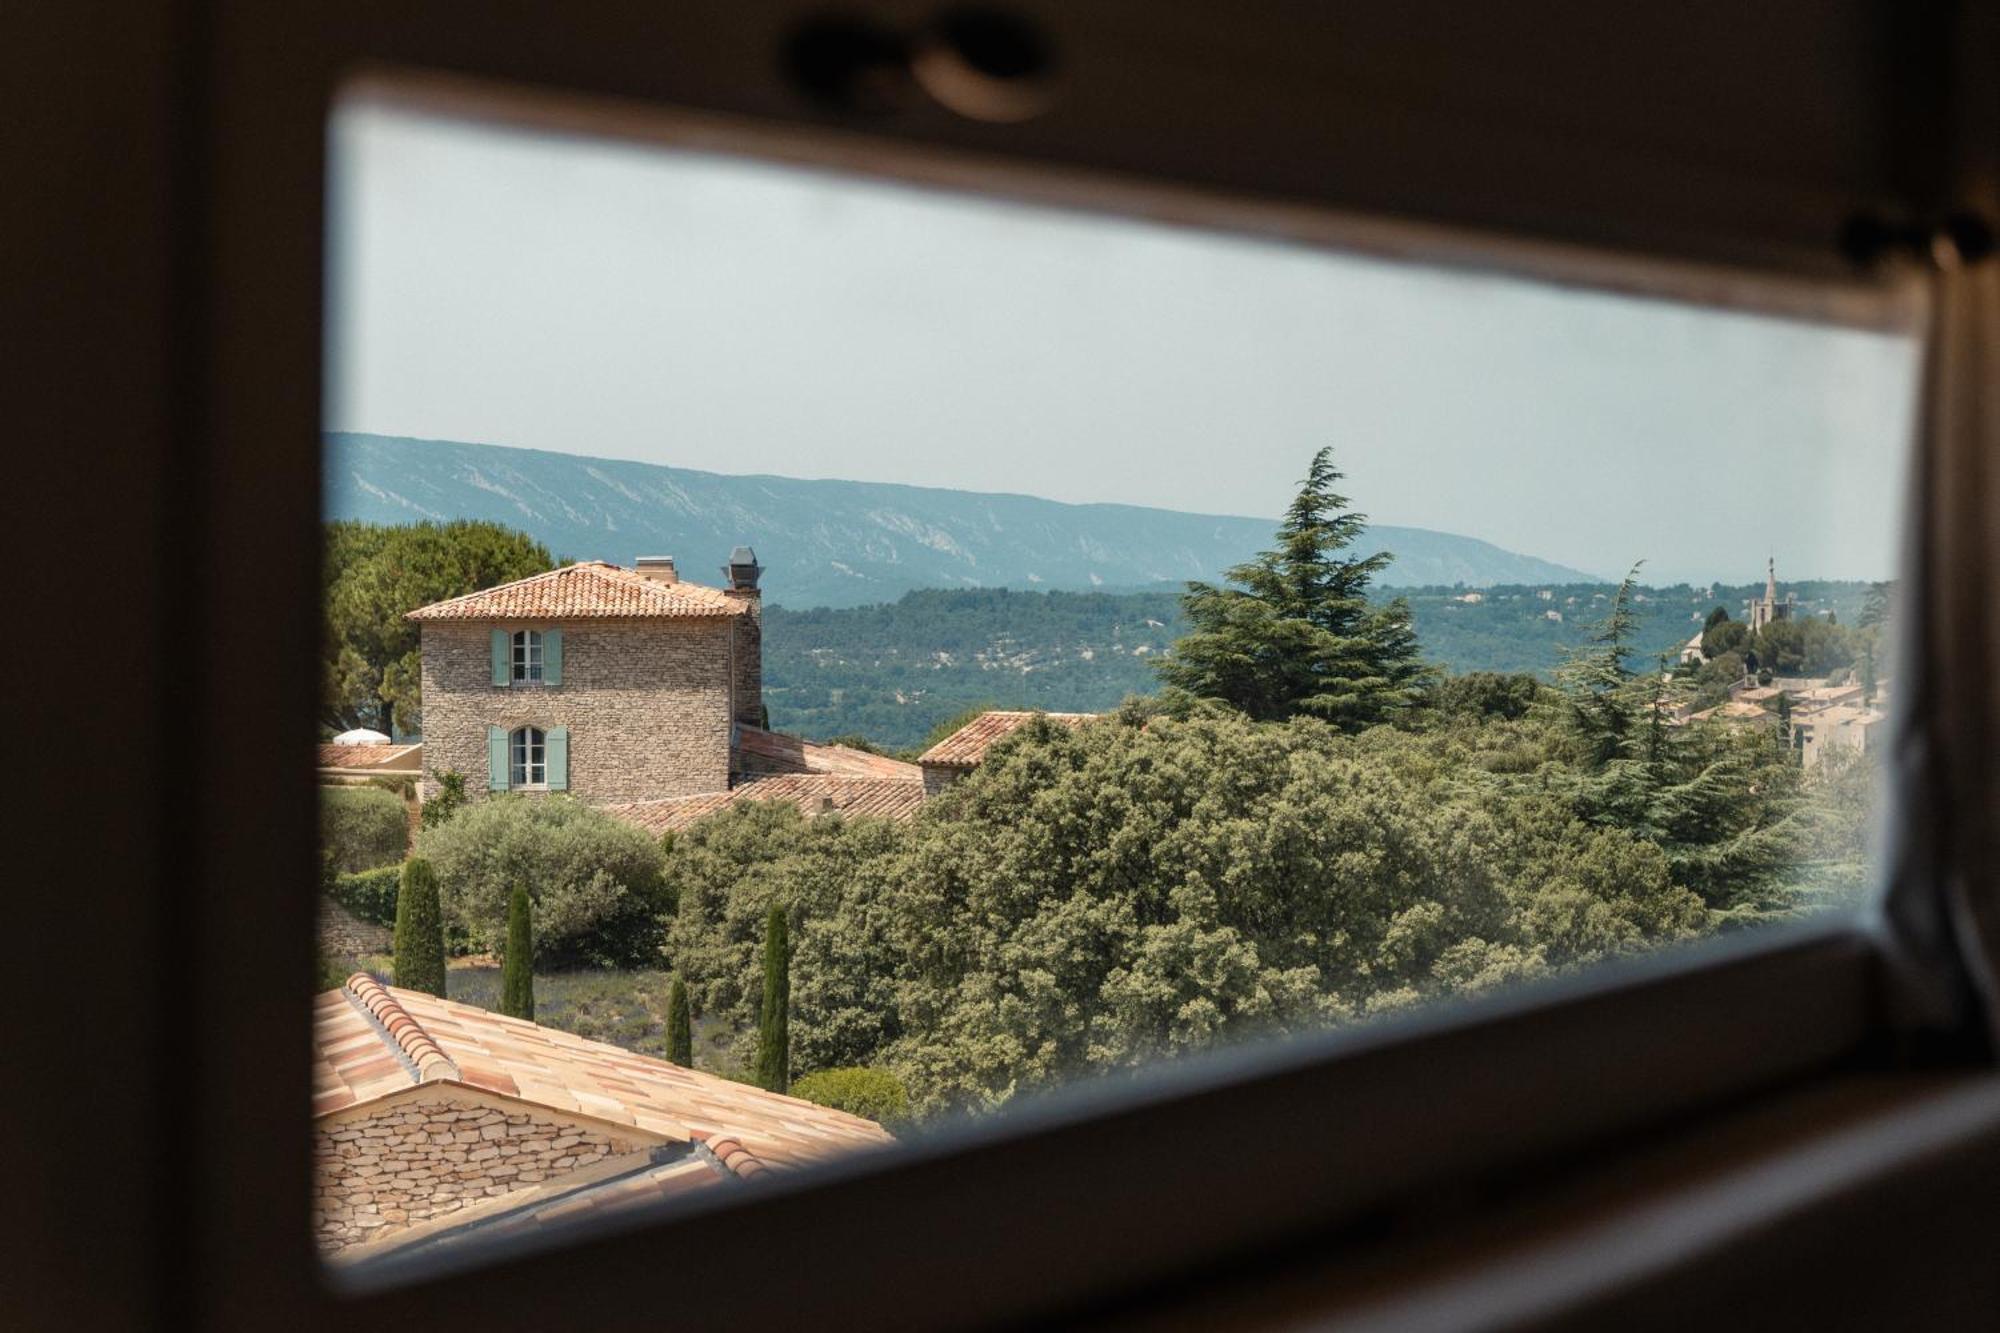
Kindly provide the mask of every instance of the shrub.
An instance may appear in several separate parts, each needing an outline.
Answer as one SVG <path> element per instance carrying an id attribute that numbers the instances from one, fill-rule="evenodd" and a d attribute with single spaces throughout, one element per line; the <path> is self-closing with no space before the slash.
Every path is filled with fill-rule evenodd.
<path id="1" fill-rule="evenodd" d="M 847 1067 L 820 1071 L 800 1078 L 790 1087 L 791 1096 L 869 1119 L 894 1132 L 909 1123 L 909 1098 L 904 1085 L 889 1071 L 871 1067 Z"/>
<path id="2" fill-rule="evenodd" d="M 500 1013 L 533 1022 L 535 1009 L 532 964 L 533 952 L 530 898 L 525 886 L 517 886 L 510 898 L 508 912 L 507 943 L 503 961 Z"/>
<path id="3" fill-rule="evenodd" d="M 401 880 L 401 865 L 389 865 L 352 874 L 337 875 L 328 891 L 333 900 L 360 920 L 393 929 L 396 921 L 398 892 Z"/>
<path id="4" fill-rule="evenodd" d="M 338 870 L 349 874 L 401 861 L 407 850 L 408 828 L 405 804 L 394 793 L 374 785 L 329 787 L 321 789 L 321 840 Z"/>
<path id="5" fill-rule="evenodd" d="M 447 823 L 466 803 L 465 776 L 457 771 L 443 770 L 435 772 L 440 791 L 423 804 L 420 815 L 420 824 L 423 829 L 431 829 Z"/>
<path id="6" fill-rule="evenodd" d="M 394 935 L 394 976 L 398 987 L 424 991 L 442 998 L 446 993 L 446 973 L 442 914 L 436 877 L 429 863 L 420 858 L 411 858 L 402 868 Z"/>
<path id="7" fill-rule="evenodd" d="M 515 886 L 525 886 L 535 908 L 535 965 L 545 971 L 568 966 L 657 966 L 663 916 L 673 906 L 662 885 L 662 850 L 648 834 L 566 795 L 537 799 L 505 794 L 468 806 L 446 824 L 419 833 L 418 849 L 437 869 L 448 921 L 462 927 L 473 947 L 502 952 L 508 904 Z"/>

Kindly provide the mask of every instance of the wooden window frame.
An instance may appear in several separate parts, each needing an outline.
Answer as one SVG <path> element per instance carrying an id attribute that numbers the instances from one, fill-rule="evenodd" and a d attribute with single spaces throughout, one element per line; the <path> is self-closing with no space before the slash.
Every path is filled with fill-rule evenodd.
<path id="1" fill-rule="evenodd" d="M 1908 326 L 1907 291 L 1855 272 L 1829 238 L 1855 210 L 1931 203 L 1940 184 L 1919 146 L 1933 110 L 1907 101 L 1938 52 L 1928 31 L 1877 49 L 1906 7 L 1699 4 L 1609 27 L 1602 6 L 1553 3 L 1510 9 L 1502 29 L 1460 6 L 1446 23 L 1416 7 L 1256 5 L 1218 15 L 1178 0 L 1023 5 L 1058 41 L 1074 91 L 1058 113 L 1014 126 L 970 121 L 922 100 L 875 118 L 815 106 L 785 76 L 785 41 L 819 7 L 783 0 L 675 5 L 609 0 L 558 6 L 226 1 L 185 5 L 145 35 L 171 64 L 169 168 L 171 354 L 185 386 L 167 416 L 176 461 L 159 542 L 181 576 L 157 595 L 199 647 L 161 685 L 210 724 L 181 744 L 189 779 L 159 794 L 159 855 L 191 888 L 150 936 L 174 1005 L 201 1018 L 199 1049 L 145 1128 L 157 1243 L 138 1278 L 158 1311 L 217 1329 L 344 1328 L 438 1320 L 483 1327 L 896 1323 L 918 1327 L 1031 1319 L 1096 1304 L 1443 1184 L 1574 1155 L 1759 1094 L 1880 1062 L 1897 1038 L 1889 964 L 1902 944 L 1877 915 L 1708 944 L 1461 1007 L 1165 1067 L 1128 1084 L 1091 1086 L 911 1150 L 618 1226 L 580 1226 L 546 1250 L 502 1241 L 416 1272 L 388 1263 L 336 1277 L 311 1247 L 307 1052 L 313 903 L 268 886 L 313 883 L 312 727 L 316 690 L 326 116 L 356 79 L 482 114 L 645 138 L 651 107 L 671 107 L 726 149 L 747 133 L 781 156 L 1048 201 L 1208 223 L 1386 254 L 1874 326 Z M 920 27 L 930 7 L 884 0 L 883 22 Z"/>
<path id="2" fill-rule="evenodd" d="M 509 757 L 509 790 L 547 790 L 547 730 L 529 723 L 511 730 L 508 737 Z M 539 769 L 540 777 L 535 776 Z"/>
<path id="3" fill-rule="evenodd" d="M 542 631 L 533 629 L 516 629 L 510 636 L 510 684 L 515 687 L 544 684 L 544 648 Z"/>

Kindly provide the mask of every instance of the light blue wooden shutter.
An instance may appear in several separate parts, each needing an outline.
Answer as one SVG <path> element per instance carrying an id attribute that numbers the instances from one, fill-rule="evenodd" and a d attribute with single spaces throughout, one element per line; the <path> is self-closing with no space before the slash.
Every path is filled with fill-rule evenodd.
<path id="1" fill-rule="evenodd" d="M 511 646 L 509 632 L 496 628 L 491 631 L 491 661 L 492 683 L 497 686 L 508 686 L 511 680 Z"/>
<path id="2" fill-rule="evenodd" d="M 497 726 L 489 726 L 487 730 L 489 771 L 489 791 L 506 791 L 509 787 L 509 736 L 505 730 Z"/>
<path id="3" fill-rule="evenodd" d="M 566 790 L 568 786 L 568 732 L 566 727 L 551 727 L 545 732 L 545 754 L 547 786 L 551 790 Z"/>
<path id="4" fill-rule="evenodd" d="M 549 686 L 560 686 L 562 678 L 563 654 L 562 632 L 560 628 L 550 628 L 543 633 L 543 657 L 544 683 Z"/>

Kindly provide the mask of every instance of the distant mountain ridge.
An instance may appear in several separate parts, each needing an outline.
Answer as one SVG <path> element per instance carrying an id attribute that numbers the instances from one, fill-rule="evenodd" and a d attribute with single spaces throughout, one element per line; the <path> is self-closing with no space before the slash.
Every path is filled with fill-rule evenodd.
<path id="1" fill-rule="evenodd" d="M 707 582 L 733 545 L 749 543 L 767 568 L 766 601 L 791 607 L 848 607 L 888 601 L 917 588 L 1134 589 L 1211 578 L 1269 545 L 1276 520 L 1198 514 L 1119 504 L 1072 504 L 1033 497 L 867 482 L 728 475 L 677 467 L 490 445 L 329 432 L 323 457 L 326 517 L 388 523 L 456 519 L 488 519 L 528 532 L 555 555 L 628 564 L 641 554 L 673 555 L 686 577 Z M 1361 547 L 1395 552 L 1385 586 L 1594 582 L 1597 577 L 1472 538 L 1418 528 L 1371 526 Z"/>

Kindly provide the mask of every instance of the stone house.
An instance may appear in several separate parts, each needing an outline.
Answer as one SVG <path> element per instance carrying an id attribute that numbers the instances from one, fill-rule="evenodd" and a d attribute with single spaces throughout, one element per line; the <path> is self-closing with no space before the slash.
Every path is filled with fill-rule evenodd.
<path id="1" fill-rule="evenodd" d="M 417 609 L 407 617 L 420 626 L 426 798 L 435 793 L 439 772 L 463 773 L 469 792 L 569 792 L 593 802 L 624 802 L 727 790 L 740 728 L 762 723 L 760 567 L 749 547 L 738 547 L 725 568 L 727 587 L 717 589 L 681 581 L 671 558 L 641 558 L 632 570 L 602 562 L 576 564 Z"/>
<path id="2" fill-rule="evenodd" d="M 740 800 L 787 799 L 809 814 L 840 812 L 907 819 L 922 798 L 918 766 L 844 746 L 814 744 L 763 727 L 760 566 L 749 547 L 737 547 L 724 569 L 728 586 L 714 589 L 681 581 L 671 558 L 642 557 L 631 570 L 601 562 L 573 565 L 420 608 L 407 617 L 420 626 L 424 717 L 424 796 L 435 794 L 440 772 L 464 774 L 469 794 L 569 792 L 655 833 L 675 829 Z"/>
<path id="3" fill-rule="evenodd" d="M 887 1146 L 893 1137 L 873 1121 L 427 994 L 388 987 L 361 972 L 315 1000 L 313 1041 L 314 1233 L 321 1252 L 344 1261 L 451 1246 L 471 1237 L 527 1230 L 701 1191 L 744 1186 L 845 1154 Z"/>

